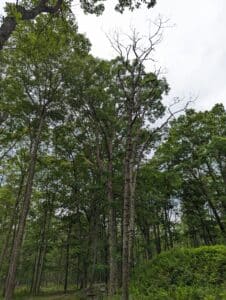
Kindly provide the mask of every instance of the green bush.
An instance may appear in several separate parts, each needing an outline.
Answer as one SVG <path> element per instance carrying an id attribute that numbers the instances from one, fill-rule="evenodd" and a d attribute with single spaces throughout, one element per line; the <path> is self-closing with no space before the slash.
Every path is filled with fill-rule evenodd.
<path id="1" fill-rule="evenodd" d="M 226 283 L 226 246 L 206 246 L 204 247 L 187 249 L 178 249 L 163 253 L 158 256 L 146 264 L 137 269 L 133 275 L 133 278 L 131 290 L 134 299 L 171 300 L 169 299 L 178 300 L 201 300 L 226 299 L 226 294 L 223 295 L 224 286 Z"/>

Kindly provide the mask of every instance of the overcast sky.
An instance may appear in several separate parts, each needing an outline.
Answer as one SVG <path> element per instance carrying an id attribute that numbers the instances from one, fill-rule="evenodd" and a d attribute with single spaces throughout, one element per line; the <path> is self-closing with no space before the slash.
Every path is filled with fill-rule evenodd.
<path id="1" fill-rule="evenodd" d="M 113 58 L 114 54 L 107 39 L 106 35 L 115 30 L 125 32 L 129 32 L 131 27 L 135 28 L 139 32 L 143 35 L 148 34 L 150 21 L 154 21 L 159 14 L 165 19 L 170 19 L 169 23 L 170 27 L 165 29 L 163 40 L 156 50 L 155 58 L 164 71 L 171 88 L 169 99 L 176 97 L 187 99 L 191 97 L 197 97 L 196 103 L 192 105 L 198 109 L 208 109 L 218 102 L 226 103 L 226 20 L 225 16 L 226 8 L 226 0 L 158 0 L 155 8 L 150 10 L 145 8 L 132 12 L 134 13 L 126 12 L 122 15 L 113 11 L 114 1 L 107 0 L 105 13 L 101 17 L 89 16 L 85 16 L 79 8 L 78 1 L 74 1 L 73 10 L 76 15 L 80 32 L 85 33 L 92 43 L 92 51 L 95 56 L 106 58 Z M 3 7 L 5 1 L 0 0 L 0 6 Z"/>

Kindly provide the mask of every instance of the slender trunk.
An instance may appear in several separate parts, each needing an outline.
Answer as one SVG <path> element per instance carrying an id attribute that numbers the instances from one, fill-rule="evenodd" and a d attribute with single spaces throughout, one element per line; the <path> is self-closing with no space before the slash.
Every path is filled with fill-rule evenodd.
<path id="1" fill-rule="evenodd" d="M 65 274 L 64 287 L 64 291 L 65 295 L 67 293 L 68 285 L 68 281 L 69 265 L 70 248 L 71 240 L 71 233 L 72 225 L 71 220 L 69 223 L 67 236 L 66 251 L 65 269 Z"/>
<path id="2" fill-rule="evenodd" d="M 125 161 L 124 182 L 124 194 L 123 217 L 123 243 L 122 266 L 122 299 L 124 300 L 128 300 L 129 298 L 129 270 L 129 234 L 130 223 L 131 197 L 131 172 L 130 168 L 131 168 L 132 146 L 132 141 L 131 134 L 130 129 L 127 137 L 127 141 Z"/>
<path id="3" fill-rule="evenodd" d="M 168 223 L 167 214 L 167 210 L 168 209 L 164 208 L 164 214 L 163 212 L 164 216 L 163 218 L 164 234 L 164 240 L 165 238 L 164 245 L 165 251 L 168 250 L 169 250 L 169 244 L 168 229 Z"/>
<path id="4" fill-rule="evenodd" d="M 140 226 L 141 232 L 142 232 L 145 243 L 145 249 L 144 258 L 147 260 L 151 259 L 152 257 L 151 245 L 150 236 L 150 229 L 149 225 L 142 225 L 144 226 Z"/>
<path id="5" fill-rule="evenodd" d="M 108 141 L 108 169 L 107 190 L 107 194 L 109 209 L 109 217 L 108 232 L 109 254 L 109 274 L 108 289 L 108 293 L 111 297 L 115 294 L 117 286 L 116 279 L 117 281 L 117 271 L 116 250 L 117 252 L 116 245 L 117 230 L 116 223 L 116 215 L 113 198 L 113 182 L 112 184 L 113 176 L 112 151 L 112 141 Z"/>
<path id="6" fill-rule="evenodd" d="M 130 270 L 133 266 L 134 262 L 134 253 L 133 253 L 135 234 L 135 190 L 136 186 L 137 170 L 134 170 L 134 169 L 131 163 L 130 168 L 130 193 L 131 191 L 130 198 L 130 215 L 129 234 L 129 262 Z"/>
<path id="7" fill-rule="evenodd" d="M 153 226 L 154 232 L 155 242 L 156 246 L 156 250 L 157 254 L 160 254 L 161 252 L 161 243 L 160 234 L 159 225 L 157 224 Z"/>
<path id="8" fill-rule="evenodd" d="M 37 133 L 32 146 L 30 157 L 30 161 L 26 183 L 22 207 L 17 231 L 14 243 L 7 276 L 5 288 L 5 300 L 10 300 L 12 299 L 15 287 L 16 271 L 22 245 L 23 238 L 25 230 L 26 221 L 30 206 L 30 202 L 32 193 L 34 175 L 35 173 L 35 169 L 37 158 L 37 153 L 40 141 L 41 133 L 44 121 L 45 109 L 44 111 L 44 107 L 41 115 L 38 128 Z"/>
<path id="9" fill-rule="evenodd" d="M 77 288 L 79 288 L 80 278 L 80 255 L 78 255 L 77 258 L 77 269 L 76 284 Z"/>
<path id="10" fill-rule="evenodd" d="M 169 240 L 170 249 L 171 248 L 173 248 L 174 244 L 173 237 L 173 233 L 171 229 L 170 221 L 168 218 L 167 225 Z"/>
<path id="11" fill-rule="evenodd" d="M 167 209 L 167 205 L 164 209 L 164 221 L 165 237 L 166 241 L 165 239 L 166 248 L 168 249 L 173 248 L 173 235 L 171 229 L 171 223 L 169 214 L 169 210 Z"/>

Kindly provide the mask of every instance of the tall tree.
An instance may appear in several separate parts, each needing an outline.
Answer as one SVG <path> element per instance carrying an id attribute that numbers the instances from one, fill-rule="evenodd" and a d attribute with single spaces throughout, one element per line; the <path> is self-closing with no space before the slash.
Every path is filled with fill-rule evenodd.
<path id="1" fill-rule="evenodd" d="M 14 42 L 17 46 L 17 51 L 12 53 L 5 50 L 6 59 L 8 60 L 7 73 L 5 77 L 5 81 L 8 85 L 5 95 L 6 98 L 13 95 L 13 99 L 18 110 L 23 114 L 29 135 L 30 142 L 29 147 L 29 163 L 27 171 L 24 191 L 18 226 L 14 242 L 5 288 L 5 299 L 11 299 L 15 285 L 15 280 L 17 264 L 23 239 L 26 221 L 29 210 L 38 151 L 42 138 L 44 129 L 48 121 L 55 118 L 56 112 L 63 109 L 63 102 L 60 102 L 64 92 L 61 82 L 64 63 L 66 58 L 64 53 L 73 54 L 85 53 L 87 48 L 85 40 L 76 35 L 76 27 L 73 25 L 69 25 L 69 22 L 56 19 L 54 27 L 53 24 L 46 26 L 40 38 L 39 32 L 48 17 L 38 18 L 35 23 L 30 23 L 26 30 L 21 29 L 14 37 Z M 15 94 L 14 91 L 16 85 L 20 93 Z M 65 36 L 59 40 L 61 32 Z M 79 46 L 79 38 L 81 42 Z"/>
<path id="2" fill-rule="evenodd" d="M 120 114 L 124 122 L 123 142 L 124 152 L 124 185 L 123 208 L 123 252 L 122 261 L 123 299 L 127 300 L 129 296 L 129 279 L 130 269 L 133 259 L 133 248 L 135 221 L 135 194 L 137 174 L 139 168 L 146 151 L 150 151 L 155 140 L 154 127 L 150 129 L 148 124 L 154 124 L 159 117 L 163 116 L 165 109 L 162 103 L 162 95 L 168 91 L 168 86 L 164 78 L 160 78 L 153 72 L 146 71 L 145 67 L 145 63 L 150 57 L 154 48 L 159 41 L 159 37 L 162 27 L 161 19 L 155 33 L 149 37 L 148 43 L 146 47 L 140 46 L 142 40 L 137 32 L 134 30 L 129 38 L 129 45 L 124 45 L 120 41 L 118 35 L 112 45 L 117 52 L 118 57 L 115 61 L 116 75 L 116 80 L 120 94 L 119 99 Z"/>

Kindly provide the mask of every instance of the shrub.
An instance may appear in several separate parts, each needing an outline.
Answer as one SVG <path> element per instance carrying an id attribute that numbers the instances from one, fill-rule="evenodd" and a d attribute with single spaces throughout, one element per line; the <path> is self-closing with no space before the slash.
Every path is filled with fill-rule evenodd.
<path id="1" fill-rule="evenodd" d="M 173 299 L 177 300 L 192 299 L 196 300 L 203 299 L 209 300 L 216 299 L 226 299 L 220 294 L 226 281 L 226 246 L 204 246 L 206 247 L 178 249 L 163 253 L 139 268 L 134 272 L 131 290 L 134 299 L 149 299 L 156 300 Z"/>

